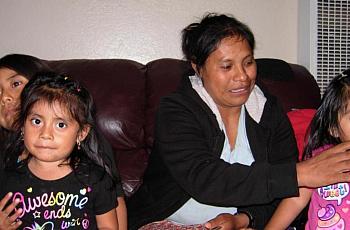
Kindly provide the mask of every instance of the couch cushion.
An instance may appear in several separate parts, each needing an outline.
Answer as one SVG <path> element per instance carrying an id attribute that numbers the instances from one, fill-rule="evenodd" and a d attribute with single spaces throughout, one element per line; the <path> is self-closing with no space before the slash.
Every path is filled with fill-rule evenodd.
<path id="1" fill-rule="evenodd" d="M 303 156 L 304 147 L 307 141 L 306 137 L 308 130 L 310 124 L 316 112 L 316 109 L 296 109 L 298 110 L 293 110 L 288 112 L 287 115 L 291 123 L 295 136 L 299 153 L 298 160 L 301 161 Z"/>
<path id="2" fill-rule="evenodd" d="M 48 63 L 59 71 L 65 73 L 82 82 L 89 90 L 92 94 L 97 108 L 97 117 L 98 125 L 104 135 L 111 144 L 117 157 L 117 164 L 123 184 L 123 188 L 127 196 L 130 196 L 138 187 L 146 166 L 148 155 L 145 150 L 144 135 L 144 128 L 145 94 L 145 66 L 139 63 L 129 60 L 118 59 L 98 60 L 82 60 L 74 60 L 52 61 Z"/>
<path id="3" fill-rule="evenodd" d="M 290 111 L 294 109 L 317 108 L 320 102 L 320 90 L 315 79 L 306 68 L 300 65 L 287 63 L 278 59 L 267 59 L 256 59 L 258 69 L 257 84 L 263 88 L 264 88 L 273 95 L 277 96 L 283 107 L 285 112 Z"/>
<path id="4" fill-rule="evenodd" d="M 147 146 L 149 153 L 153 144 L 154 128 L 155 114 L 159 104 L 160 98 L 174 91 L 178 86 L 182 77 L 185 76 L 193 75 L 194 72 L 189 62 L 184 61 L 177 59 L 164 58 L 156 60 L 150 62 L 146 65 L 147 69 L 146 75 L 147 81 L 146 96 L 147 100 L 146 115 L 145 134 Z"/>

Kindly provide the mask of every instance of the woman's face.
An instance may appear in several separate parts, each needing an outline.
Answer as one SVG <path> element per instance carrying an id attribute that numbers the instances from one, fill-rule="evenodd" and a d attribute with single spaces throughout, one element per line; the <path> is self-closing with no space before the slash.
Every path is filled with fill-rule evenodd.
<path id="1" fill-rule="evenodd" d="M 246 102 L 255 84 L 256 74 L 257 70 L 256 65 L 252 51 L 247 41 L 236 37 L 227 37 L 220 42 L 216 50 L 209 55 L 204 65 L 200 70 L 200 75 L 202 78 L 205 89 L 213 99 L 219 109 L 238 109 Z"/>
<path id="2" fill-rule="evenodd" d="M 20 101 L 20 95 L 24 86 L 28 83 L 28 79 L 14 71 L 10 69 L 6 68 L 0 68 L 0 126 L 7 129 L 11 130 L 12 125 L 16 115 L 17 109 L 19 105 Z"/>

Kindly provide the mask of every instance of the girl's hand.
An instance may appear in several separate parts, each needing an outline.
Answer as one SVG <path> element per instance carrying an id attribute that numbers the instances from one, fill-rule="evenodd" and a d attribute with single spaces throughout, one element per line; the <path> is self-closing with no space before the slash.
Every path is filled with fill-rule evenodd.
<path id="1" fill-rule="evenodd" d="M 0 230 L 13 230 L 19 228 L 19 226 L 23 223 L 17 219 L 20 215 L 22 213 L 22 209 L 20 209 L 16 210 L 13 214 L 11 214 L 15 209 L 15 208 L 19 202 L 19 200 L 17 199 L 5 208 L 5 206 L 12 196 L 12 193 L 8 193 L 0 202 Z"/>
<path id="2" fill-rule="evenodd" d="M 226 213 L 224 213 L 219 215 L 215 218 L 209 221 L 205 224 L 205 227 L 211 230 L 236 230 L 247 229 L 248 223 L 249 225 L 249 220 L 248 216 L 242 213 L 243 214 L 234 215 Z"/>

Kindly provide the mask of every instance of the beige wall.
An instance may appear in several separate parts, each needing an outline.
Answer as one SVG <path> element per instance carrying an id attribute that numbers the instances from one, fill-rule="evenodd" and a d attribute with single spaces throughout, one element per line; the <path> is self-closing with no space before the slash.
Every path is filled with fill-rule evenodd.
<path id="1" fill-rule="evenodd" d="M 239 19 L 249 25 L 255 34 L 257 42 L 256 57 L 267 57 L 280 58 L 293 63 L 297 63 L 297 46 L 298 0 L 293 0 L 0 0 L 0 56 L 10 53 L 27 53 L 46 59 L 95 58 L 122 58 L 131 59 L 144 63 L 162 57 L 182 58 L 180 43 L 180 32 L 182 28 L 199 18 L 207 11 L 233 14 Z"/>

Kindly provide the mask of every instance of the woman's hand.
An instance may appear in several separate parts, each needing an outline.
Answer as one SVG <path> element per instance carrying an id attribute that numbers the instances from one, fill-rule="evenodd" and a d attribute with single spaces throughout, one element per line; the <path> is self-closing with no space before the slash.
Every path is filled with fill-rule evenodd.
<path id="1" fill-rule="evenodd" d="M 327 150 L 320 154 L 305 161 L 297 163 L 297 171 L 298 183 L 300 187 L 307 187 L 314 188 L 336 183 L 343 182 L 350 182 L 350 142 L 344 142 Z"/>
<path id="2" fill-rule="evenodd" d="M 237 215 L 227 214 L 229 213 L 222 213 L 224 214 L 220 214 L 216 217 L 205 224 L 205 227 L 211 230 L 237 230 L 248 229 L 247 227 L 249 224 L 249 218 L 246 214 L 242 213 Z"/>
<path id="3" fill-rule="evenodd" d="M 19 226 L 23 223 L 17 219 L 20 215 L 22 213 L 22 209 L 21 208 L 17 210 L 12 214 L 11 214 L 15 209 L 15 208 L 19 202 L 19 200 L 17 199 L 5 208 L 5 206 L 12 196 L 12 193 L 8 193 L 0 202 L 0 230 L 13 230 L 19 228 Z"/>

